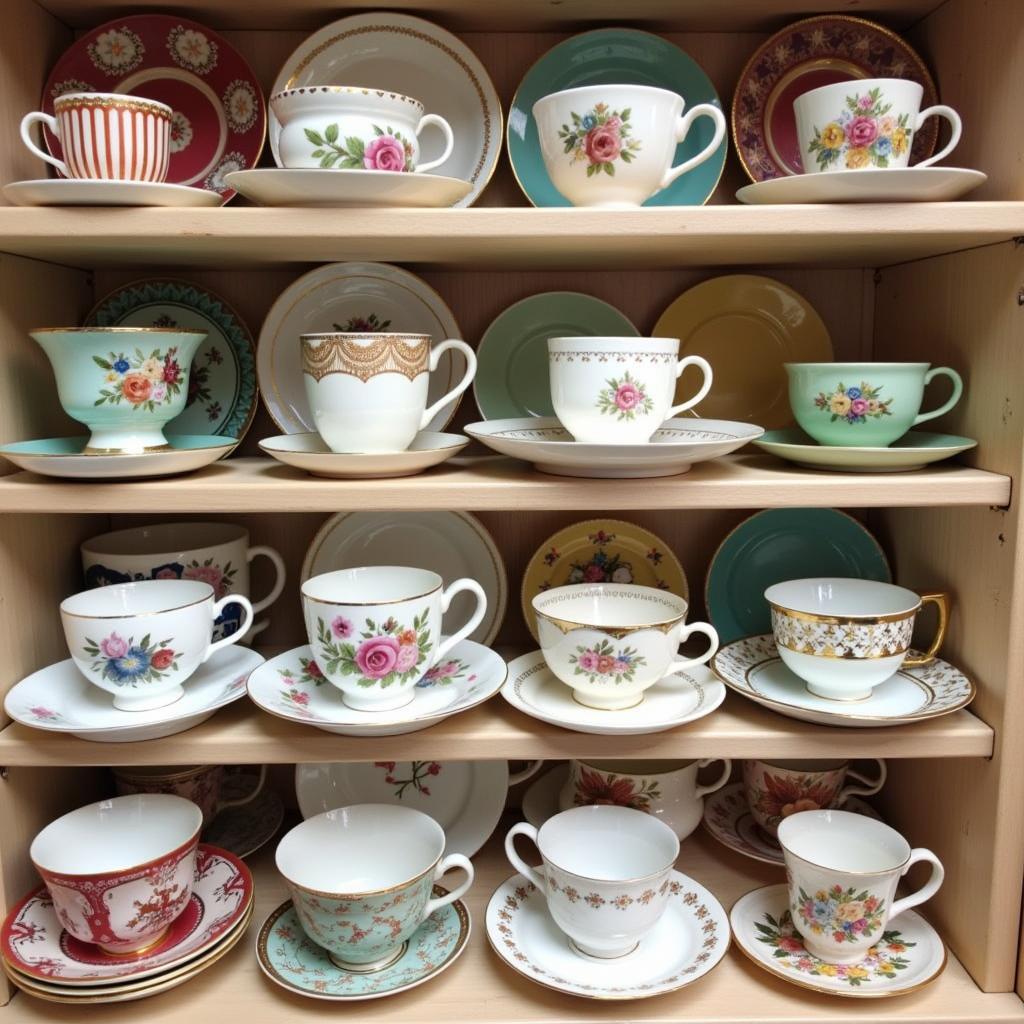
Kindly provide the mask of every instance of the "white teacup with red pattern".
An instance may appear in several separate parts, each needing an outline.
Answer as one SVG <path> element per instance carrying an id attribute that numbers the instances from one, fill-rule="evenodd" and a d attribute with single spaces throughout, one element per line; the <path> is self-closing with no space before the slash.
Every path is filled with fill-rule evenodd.
<path id="1" fill-rule="evenodd" d="M 30 847 L 30 857 L 50 893 L 58 919 L 69 935 L 116 955 L 137 952 L 155 944 L 187 906 L 191 896 L 202 815 L 198 806 L 183 798 L 170 795 L 145 794 L 119 797 L 87 805 L 57 819 L 37 834 Z"/>

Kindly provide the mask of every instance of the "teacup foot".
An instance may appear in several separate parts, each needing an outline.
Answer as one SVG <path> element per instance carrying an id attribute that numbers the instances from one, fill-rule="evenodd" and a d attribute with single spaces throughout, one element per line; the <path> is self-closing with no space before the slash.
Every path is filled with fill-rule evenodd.
<path id="1" fill-rule="evenodd" d="M 571 950 L 577 955 L 589 960 L 605 961 L 623 958 L 634 952 L 639 946 L 639 942 L 634 943 L 630 946 L 621 950 L 605 951 L 600 951 L 584 946 L 569 937 L 568 942 Z"/>
<path id="2" fill-rule="evenodd" d="M 401 944 L 395 952 L 379 960 L 366 963 L 355 963 L 341 959 L 329 951 L 326 952 L 330 960 L 335 966 L 344 971 L 356 974 L 366 974 L 379 972 L 393 965 L 404 955 L 408 948 L 408 941 Z"/>
<path id="3" fill-rule="evenodd" d="M 162 708 L 173 704 L 184 696 L 184 690 L 180 685 L 173 689 L 152 697 L 140 697 L 116 696 L 113 701 L 113 706 L 118 710 L 135 712 L 152 710 Z"/>
<path id="4" fill-rule="evenodd" d="M 140 957 L 148 953 L 164 941 L 170 929 L 170 924 L 160 931 L 157 936 L 146 939 L 138 945 L 120 943 L 115 946 L 99 943 L 98 947 L 105 955 L 120 958 Z"/>
<path id="5" fill-rule="evenodd" d="M 871 698 L 873 690 L 859 691 L 853 693 L 837 692 L 826 687 L 822 687 L 806 682 L 807 691 L 817 696 L 829 700 L 842 703 L 855 703 L 865 701 Z"/>
<path id="6" fill-rule="evenodd" d="M 83 453 L 89 455 L 130 454 L 139 454 L 156 451 L 167 450 L 171 447 L 166 438 L 161 427 L 149 429 L 93 429 Z"/>
<path id="7" fill-rule="evenodd" d="M 638 706 L 643 703 L 644 695 L 640 694 L 638 698 L 611 698 L 601 699 L 574 689 L 571 694 L 575 702 L 585 707 L 600 710 L 624 710 Z"/>
<path id="8" fill-rule="evenodd" d="M 411 686 L 407 692 L 402 692 L 395 696 L 384 700 L 365 699 L 358 696 L 342 692 L 342 701 L 349 707 L 360 712 L 372 712 L 397 710 L 411 703 L 416 695 Z"/>

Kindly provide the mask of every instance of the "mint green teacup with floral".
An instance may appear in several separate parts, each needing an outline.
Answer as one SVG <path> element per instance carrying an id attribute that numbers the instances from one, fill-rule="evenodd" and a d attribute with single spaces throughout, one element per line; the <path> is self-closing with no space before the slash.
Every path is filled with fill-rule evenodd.
<path id="1" fill-rule="evenodd" d="M 963 384 L 960 374 L 948 367 L 931 368 L 928 362 L 914 363 L 787 363 L 790 404 L 799 426 L 820 444 L 830 446 L 887 447 L 921 423 L 939 417 L 954 407 L 962 396 Z M 937 376 L 948 376 L 953 384 L 952 394 L 944 404 L 932 411 L 920 413 L 925 387 Z"/>

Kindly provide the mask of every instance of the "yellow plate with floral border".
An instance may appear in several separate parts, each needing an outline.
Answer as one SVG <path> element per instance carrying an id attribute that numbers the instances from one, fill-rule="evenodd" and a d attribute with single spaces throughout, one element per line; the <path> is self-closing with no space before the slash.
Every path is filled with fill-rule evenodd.
<path id="1" fill-rule="evenodd" d="M 612 519 L 595 519 L 575 523 L 553 534 L 531 556 L 524 572 L 521 593 L 522 614 L 532 635 L 538 639 L 535 615 L 531 602 L 535 595 L 552 587 L 578 583 L 609 582 L 628 583 L 664 589 L 688 600 L 688 584 L 683 568 L 666 543 L 655 534 L 633 523 Z"/>
<path id="2" fill-rule="evenodd" d="M 753 423 L 769 430 L 793 425 L 784 362 L 831 362 L 834 357 L 829 331 L 808 300 L 777 280 L 757 275 L 741 274 L 716 277 L 690 288 L 670 304 L 654 325 L 652 336 L 680 338 L 680 356 L 699 355 L 710 361 L 715 379 L 709 395 L 687 415 Z M 695 368 L 686 369 L 678 380 L 675 401 L 680 402 L 697 391 L 700 384 Z"/>

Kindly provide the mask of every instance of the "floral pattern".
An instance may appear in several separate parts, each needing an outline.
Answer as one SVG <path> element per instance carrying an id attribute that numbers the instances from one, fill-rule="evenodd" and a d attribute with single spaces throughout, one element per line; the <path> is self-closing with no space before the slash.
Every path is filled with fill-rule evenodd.
<path id="1" fill-rule="evenodd" d="M 808 146 L 808 154 L 814 154 L 819 171 L 828 170 L 842 160 L 846 169 L 858 169 L 868 167 L 884 168 L 889 166 L 890 157 L 902 157 L 908 153 L 913 132 L 907 114 L 891 115 L 892 104 L 885 101 L 880 86 L 867 92 L 846 96 L 846 108 L 833 120 L 820 129 L 815 126 L 815 135 Z"/>
<path id="2" fill-rule="evenodd" d="M 125 26 L 101 33 L 87 47 L 88 55 L 93 65 L 98 69 L 111 76 L 122 76 L 133 71 L 141 65 L 145 55 L 145 48 L 139 36 Z"/>
<path id="3" fill-rule="evenodd" d="M 283 669 L 279 671 L 279 675 L 286 684 L 290 685 L 297 681 L 303 683 L 319 686 L 326 682 L 326 678 L 316 661 L 311 658 L 299 657 L 300 671 L 297 677 L 291 669 Z M 308 703 L 308 698 L 300 703 Z"/>
<path id="4" fill-rule="evenodd" d="M 317 639 L 325 670 L 329 675 L 356 676 L 357 685 L 364 687 L 379 685 L 385 689 L 394 684 L 405 684 L 418 678 L 431 646 L 431 635 L 427 625 L 429 612 L 425 610 L 413 618 L 412 626 L 404 626 L 392 617 L 379 624 L 368 617 L 358 638 L 353 638 L 355 628 L 350 620 L 338 615 L 328 624 L 321 618 L 317 618 Z"/>
<path id="5" fill-rule="evenodd" d="M 112 404 L 117 405 L 126 401 L 135 408 L 153 412 L 158 406 L 170 403 L 181 390 L 184 374 L 176 358 L 177 348 L 172 346 L 164 355 L 156 348 L 147 357 L 141 349 L 136 348 L 133 354 L 109 353 L 108 357 L 93 356 L 93 360 L 105 373 L 104 381 L 106 386 L 101 388 L 94 405 Z"/>
<path id="6" fill-rule="evenodd" d="M 322 133 L 310 128 L 305 129 L 306 138 L 314 147 L 309 156 L 318 160 L 321 168 L 365 169 L 385 171 L 410 172 L 414 170 L 412 144 L 397 131 L 388 126 L 384 128 L 372 124 L 374 138 L 368 141 L 352 136 L 341 139 L 338 123 L 331 123 L 325 127 Z"/>
<path id="7" fill-rule="evenodd" d="M 392 319 L 381 320 L 374 311 L 365 317 L 355 316 L 349 318 L 344 325 L 335 322 L 332 326 L 335 331 L 343 333 L 368 333 L 385 331 L 392 324 Z"/>
<path id="8" fill-rule="evenodd" d="M 841 381 L 830 395 L 820 391 L 814 402 L 816 408 L 830 415 L 830 423 L 842 419 L 850 425 L 865 423 L 868 418 L 877 419 L 892 415 L 890 407 L 894 399 L 883 399 L 879 397 L 882 386 L 873 387 L 865 381 L 858 386 L 845 386 Z"/>
<path id="9" fill-rule="evenodd" d="M 259 103 L 253 86 L 247 81 L 240 79 L 236 79 L 229 83 L 222 96 L 222 102 L 226 117 L 230 126 L 235 132 L 244 133 L 253 127 L 256 122 L 259 110 Z"/>
<path id="10" fill-rule="evenodd" d="M 606 387 L 599 392 L 596 406 L 601 413 L 614 416 L 618 421 L 633 421 L 637 414 L 649 414 L 653 408 L 653 401 L 647 393 L 642 383 L 634 379 L 628 371 L 620 378 L 607 378 Z"/>
<path id="11" fill-rule="evenodd" d="M 819 890 L 810 895 L 801 887 L 799 891 L 799 900 L 794 908 L 802 921 L 815 935 L 830 935 L 836 943 L 858 942 L 864 938 L 869 937 L 883 925 L 885 914 L 885 903 L 867 891 L 852 886 L 845 889 L 837 884 L 826 890 Z"/>
<path id="12" fill-rule="evenodd" d="M 179 111 L 173 111 L 171 117 L 169 141 L 170 152 L 174 154 L 184 150 L 192 143 L 194 132 L 191 122 L 188 117 Z"/>
<path id="13" fill-rule="evenodd" d="M 641 141 L 631 137 L 630 108 L 625 108 L 620 111 L 611 110 L 606 103 L 596 103 L 594 107 L 582 115 L 570 112 L 571 124 L 563 124 L 557 134 L 563 145 L 565 154 L 571 155 L 571 164 L 587 161 L 586 176 L 590 177 L 600 173 L 615 176 L 615 162 L 619 160 L 628 165 L 641 149 Z"/>
<path id="14" fill-rule="evenodd" d="M 571 904 L 581 903 L 595 910 L 607 905 L 623 912 L 635 903 L 646 906 L 659 895 L 663 896 L 670 890 L 675 896 L 682 892 L 682 883 L 669 879 L 665 880 L 658 889 L 647 888 L 635 897 L 627 893 L 605 896 L 593 891 L 582 893 L 572 885 L 560 886 L 554 877 L 548 877 L 547 884 L 551 891 L 562 893 Z"/>
<path id="15" fill-rule="evenodd" d="M 458 659 L 450 659 L 436 665 L 427 671 L 415 685 L 419 688 L 427 688 L 435 685 L 444 686 L 448 685 L 463 677 L 468 668 L 468 664 Z M 468 676 L 467 682 L 475 682 L 476 674 Z"/>
<path id="16" fill-rule="evenodd" d="M 799 775 L 792 772 L 775 776 L 766 770 L 760 777 L 763 788 L 755 784 L 751 787 L 752 807 L 775 827 L 786 817 L 799 812 L 831 807 L 836 795 L 835 785 L 820 780 L 820 775 Z"/>
<path id="17" fill-rule="evenodd" d="M 376 761 L 374 766 L 385 771 L 384 782 L 395 787 L 393 796 L 399 799 L 403 798 L 406 790 L 412 787 L 415 793 L 428 797 L 432 794 L 428 784 L 430 779 L 439 775 L 442 770 L 442 765 L 435 761 L 414 761 L 408 762 L 408 777 L 399 777 L 396 761 Z"/>
<path id="18" fill-rule="evenodd" d="M 641 780 L 599 771 L 580 764 L 574 783 L 573 803 L 577 806 L 600 805 L 622 806 L 650 813 L 651 802 L 661 797 L 657 779 Z"/>
<path id="19" fill-rule="evenodd" d="M 166 43 L 167 49 L 173 62 L 185 69 L 200 75 L 206 75 L 216 67 L 218 56 L 218 44 L 203 33 L 195 29 L 188 29 L 179 24 L 169 32 Z"/>
<path id="20" fill-rule="evenodd" d="M 646 659 L 638 654 L 636 648 L 627 646 L 616 651 L 610 640 L 602 640 L 591 646 L 577 646 L 576 653 L 570 656 L 569 663 L 574 666 L 573 675 L 585 675 L 590 683 L 611 681 L 616 684 L 632 682 L 636 669 L 646 664 Z"/>
<path id="21" fill-rule="evenodd" d="M 29 714 L 31 714 L 36 720 L 44 722 L 55 722 L 62 721 L 63 717 L 57 712 L 43 706 L 35 706 L 27 709 Z"/>
<path id="22" fill-rule="evenodd" d="M 98 642 L 87 637 L 83 649 L 85 654 L 93 660 L 91 670 L 102 674 L 103 678 L 118 686 L 130 686 L 162 680 L 168 672 L 178 671 L 177 657 L 181 654 L 171 648 L 172 638 L 152 642 L 148 633 L 137 644 L 133 637 L 125 638 L 113 630 L 108 636 Z"/>
<path id="23" fill-rule="evenodd" d="M 233 151 L 224 155 L 218 164 L 204 180 L 203 187 L 209 190 L 221 193 L 231 190 L 226 181 L 226 175 L 246 168 L 247 164 L 245 155 L 237 151 Z"/>
<path id="24" fill-rule="evenodd" d="M 73 78 L 54 83 L 50 91 L 51 98 L 56 99 L 61 96 L 71 93 L 91 92 L 96 91 L 92 85 L 84 80 Z"/>

